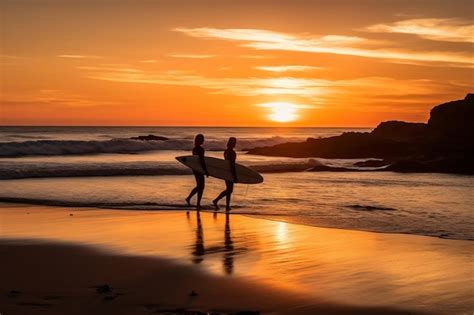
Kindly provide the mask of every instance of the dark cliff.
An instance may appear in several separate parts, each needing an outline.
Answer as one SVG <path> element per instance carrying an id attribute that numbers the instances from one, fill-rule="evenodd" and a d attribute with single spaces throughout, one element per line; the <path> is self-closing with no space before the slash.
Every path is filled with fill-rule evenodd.
<path id="1" fill-rule="evenodd" d="M 410 123 L 399 121 L 382 122 L 371 133 L 345 133 L 339 136 L 318 139 L 308 138 L 305 142 L 280 144 L 273 146 L 252 149 L 247 153 L 272 156 L 338 158 L 378 158 L 388 160 L 392 164 L 388 169 L 396 171 L 424 171 L 462 173 L 473 173 L 472 163 L 474 158 L 474 94 L 468 94 L 464 99 L 450 102 L 436 106 L 431 111 L 428 123 Z"/>

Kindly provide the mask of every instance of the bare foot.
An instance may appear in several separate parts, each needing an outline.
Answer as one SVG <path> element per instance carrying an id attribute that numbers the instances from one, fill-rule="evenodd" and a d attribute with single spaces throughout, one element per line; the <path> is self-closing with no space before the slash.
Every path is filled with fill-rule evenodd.
<path id="1" fill-rule="evenodd" d="M 212 202 L 215 208 L 215 210 L 219 210 L 221 208 L 219 208 L 217 200 L 213 200 L 213 202 Z"/>
<path id="2" fill-rule="evenodd" d="M 190 199 L 189 197 L 185 199 L 187 206 L 191 206 Z"/>
<path id="3" fill-rule="evenodd" d="M 226 207 L 226 212 L 232 211 L 231 210 L 231 208 L 230 207 Z"/>

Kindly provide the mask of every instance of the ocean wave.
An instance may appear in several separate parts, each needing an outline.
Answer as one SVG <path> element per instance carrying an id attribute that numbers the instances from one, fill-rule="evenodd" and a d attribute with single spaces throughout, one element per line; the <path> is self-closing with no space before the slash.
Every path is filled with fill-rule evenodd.
<path id="1" fill-rule="evenodd" d="M 9 197 L 0 197 L 0 203 L 7 203 L 35 205 L 82 208 L 97 208 L 115 210 L 155 211 L 162 211 L 166 210 L 175 211 L 184 211 L 195 210 L 195 206 L 189 206 L 183 203 L 181 204 L 177 203 L 155 202 L 135 203 L 127 202 L 115 203 L 107 202 L 87 202 L 47 199 L 25 198 Z M 232 208 L 232 214 L 259 216 L 280 217 L 289 217 L 297 215 L 295 214 L 284 214 L 275 212 L 275 213 L 266 211 L 264 212 L 253 209 L 247 205 L 234 205 Z M 202 206 L 201 211 L 206 212 L 216 212 L 214 206 L 208 205 L 210 206 Z"/>
<path id="2" fill-rule="evenodd" d="M 109 153 L 137 153 L 146 151 L 165 150 L 191 150 L 193 146 L 193 139 L 172 139 L 165 141 L 144 141 L 128 139 L 112 139 L 103 141 L 93 140 L 88 141 L 74 140 L 44 140 L 17 142 L 10 142 L 0 143 L 0 157 L 44 156 L 65 155 L 79 155 Z M 290 141 L 297 141 L 297 139 L 281 137 L 271 137 L 259 139 L 239 139 L 237 149 L 243 150 L 247 150 L 258 147 L 269 146 Z M 212 140 L 206 141 L 205 146 L 206 150 L 224 150 L 227 140 L 223 139 L 221 140 Z"/>
<path id="3" fill-rule="evenodd" d="M 176 162 L 163 162 L 147 161 L 131 162 L 109 163 L 66 163 L 44 162 L 40 164 L 32 162 L 17 162 L 13 163 L 0 161 L 0 179 L 15 179 L 38 178 L 65 177 L 81 177 L 104 176 L 149 176 L 172 175 L 188 175 L 192 173 L 190 169 Z M 299 162 L 261 163 L 248 166 L 261 173 L 297 172 L 306 170 L 312 166 L 311 161 L 303 161 Z"/>

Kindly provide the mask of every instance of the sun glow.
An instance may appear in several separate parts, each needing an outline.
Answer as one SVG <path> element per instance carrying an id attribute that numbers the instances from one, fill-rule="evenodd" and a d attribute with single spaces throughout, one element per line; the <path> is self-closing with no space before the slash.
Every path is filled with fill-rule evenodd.
<path id="1" fill-rule="evenodd" d="M 259 104 L 256 106 L 268 108 L 270 109 L 270 114 L 267 115 L 269 119 L 275 122 L 285 123 L 294 121 L 298 119 L 299 117 L 298 113 L 298 109 L 305 108 L 311 108 L 311 106 L 305 105 L 301 105 L 285 102 L 271 102 L 269 103 Z"/>

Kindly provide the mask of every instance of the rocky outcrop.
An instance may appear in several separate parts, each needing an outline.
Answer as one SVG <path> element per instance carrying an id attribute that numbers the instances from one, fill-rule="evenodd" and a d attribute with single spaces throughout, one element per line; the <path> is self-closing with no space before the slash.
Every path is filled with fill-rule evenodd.
<path id="1" fill-rule="evenodd" d="M 382 138 L 396 140 L 404 140 L 415 139 L 425 137 L 428 130 L 427 124 L 423 123 L 411 123 L 400 121 L 387 121 L 379 124 L 371 133 L 371 135 Z"/>
<path id="2" fill-rule="evenodd" d="M 390 162 L 385 160 L 377 160 L 371 159 L 369 160 L 356 162 L 355 161 L 354 166 L 361 167 L 366 167 L 377 168 L 386 166 L 390 165 Z"/>
<path id="3" fill-rule="evenodd" d="M 419 150 L 416 144 L 411 145 L 396 140 L 373 136 L 369 133 L 361 133 L 352 132 L 346 133 L 339 136 L 318 139 L 310 138 L 301 143 L 289 143 L 281 144 L 270 147 L 265 147 L 252 149 L 247 153 L 254 154 L 272 156 L 301 157 L 343 158 L 394 158 L 406 156 L 406 153 L 415 154 Z"/>
<path id="4" fill-rule="evenodd" d="M 146 136 L 131 137 L 130 139 L 134 140 L 149 141 L 164 141 L 169 140 L 168 138 L 161 136 L 157 136 L 150 134 Z"/>
<path id="5" fill-rule="evenodd" d="M 474 94 L 470 93 L 464 99 L 450 102 L 436 106 L 431 110 L 428 124 L 429 134 L 440 137 L 451 137 L 472 138 L 474 131 Z"/>
<path id="6" fill-rule="evenodd" d="M 269 147 L 264 147 L 252 149 L 247 153 L 272 156 L 301 157 L 341 158 L 373 158 L 384 159 L 386 164 L 391 164 L 386 170 L 401 172 L 438 172 L 474 174 L 471 164 L 474 160 L 474 94 L 469 94 L 463 99 L 439 105 L 432 109 L 428 123 L 410 123 L 399 121 L 382 122 L 370 133 L 364 133 L 352 132 L 333 137 L 316 139 L 308 138 L 305 142 L 281 144 Z"/>

